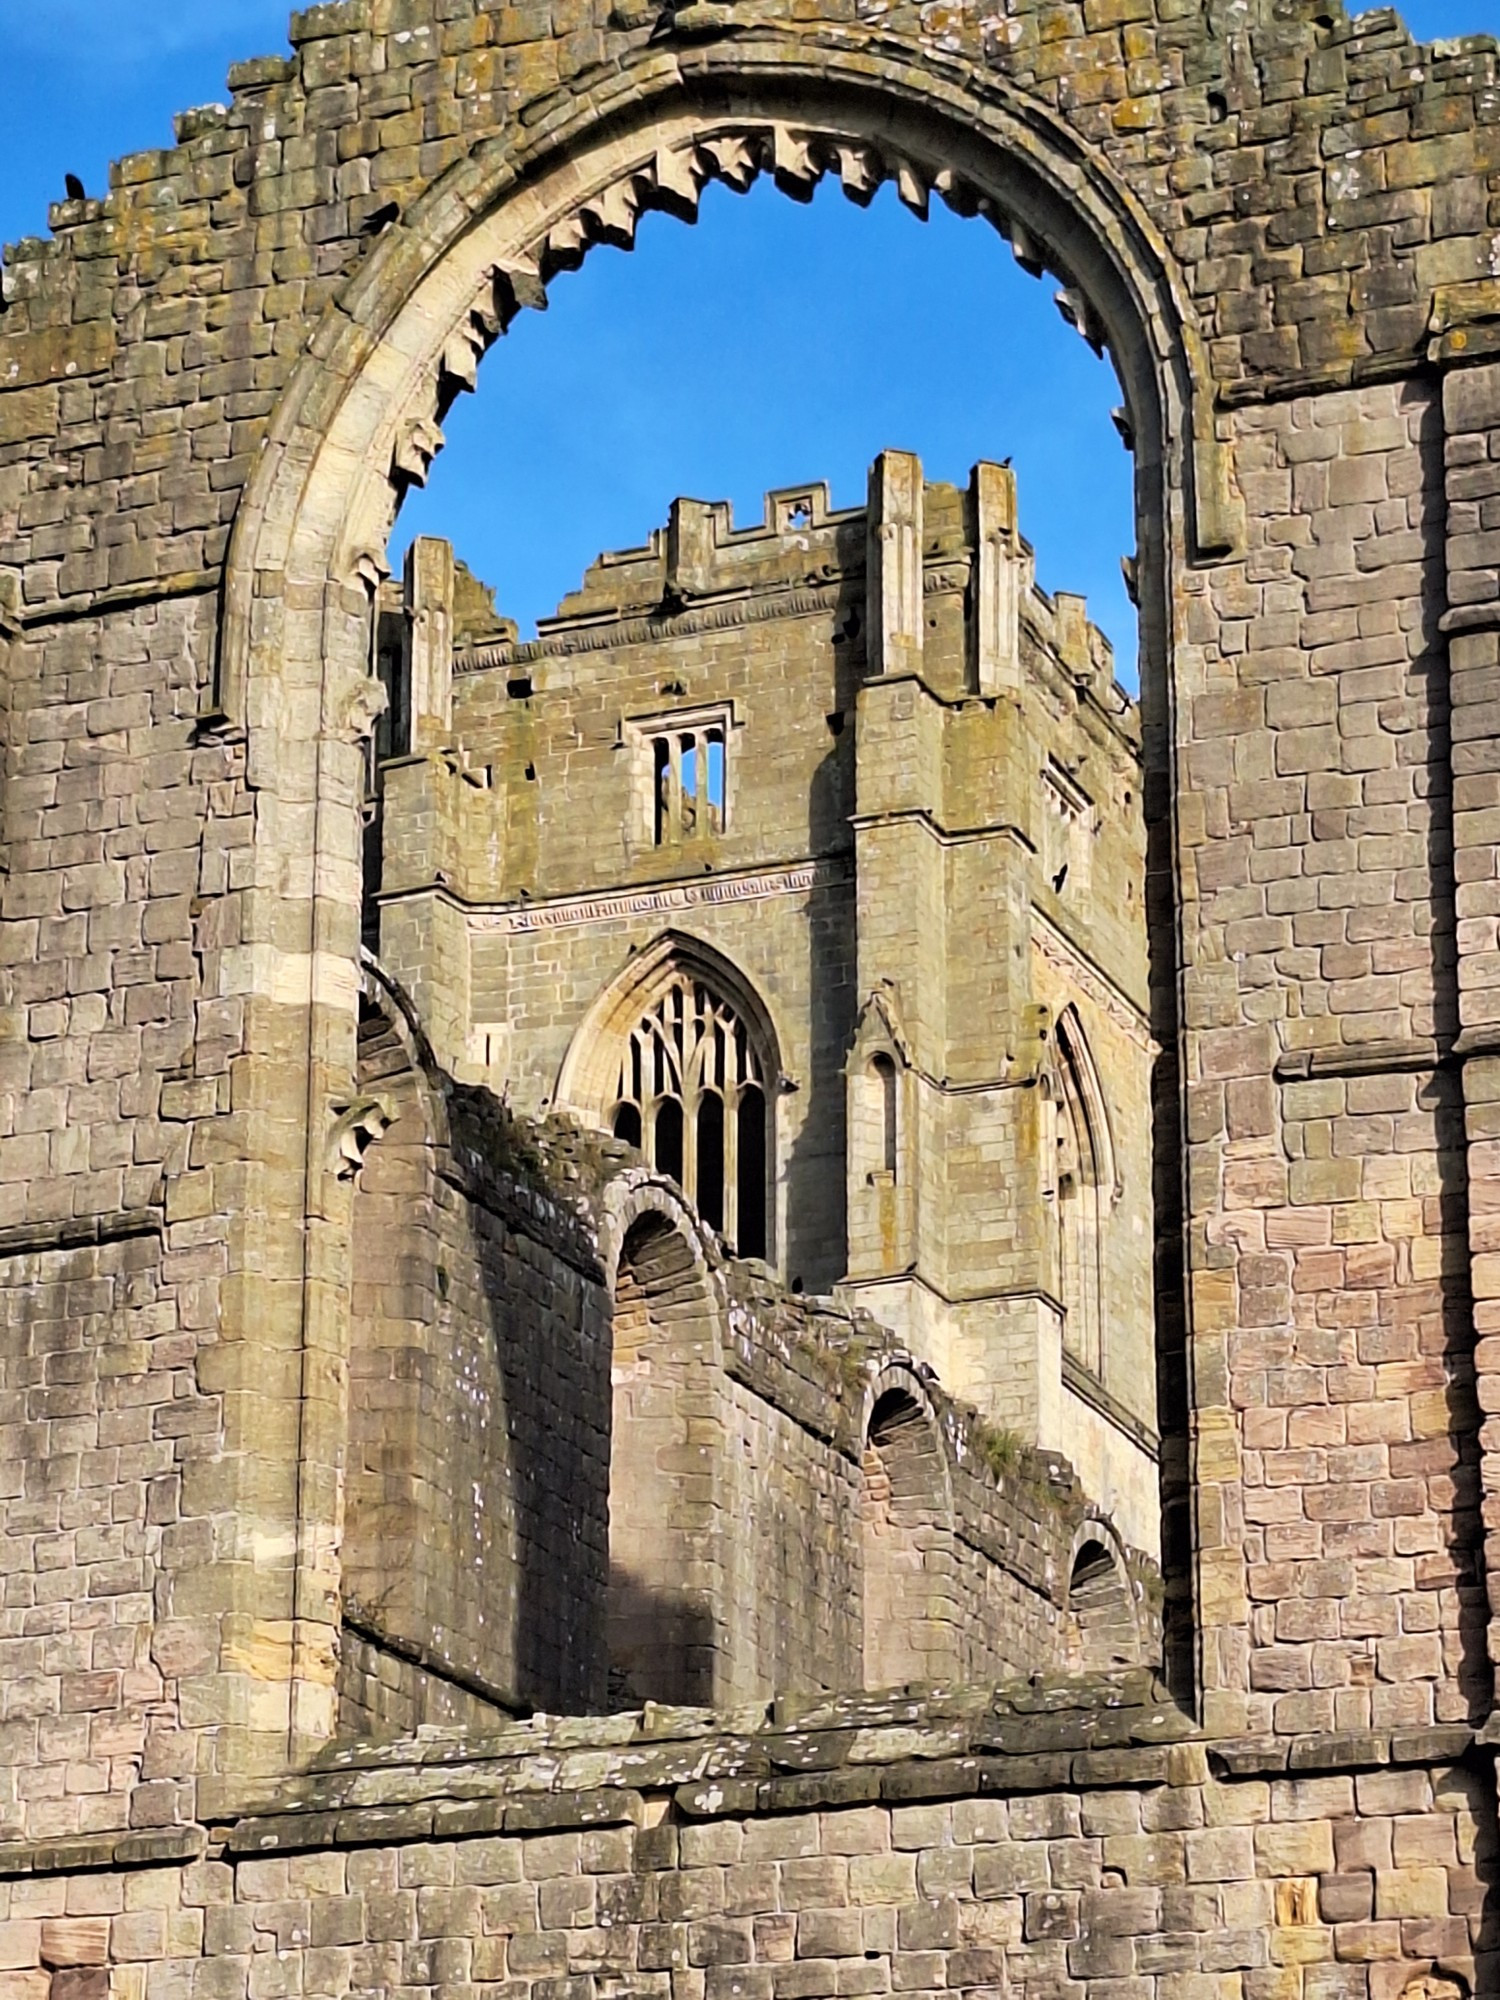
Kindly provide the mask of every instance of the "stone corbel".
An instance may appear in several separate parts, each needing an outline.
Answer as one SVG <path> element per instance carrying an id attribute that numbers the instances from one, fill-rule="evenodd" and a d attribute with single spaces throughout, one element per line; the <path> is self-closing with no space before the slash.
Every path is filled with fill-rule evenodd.
<path id="1" fill-rule="evenodd" d="M 391 571 L 382 551 L 378 546 L 368 546 L 357 551 L 348 565 L 348 581 L 366 590 L 373 599 L 384 582 L 389 578 Z"/>
<path id="2" fill-rule="evenodd" d="M 367 1152 L 394 1123 L 394 1114 L 384 1100 L 374 1095 L 365 1095 L 350 1101 L 336 1101 L 332 1107 L 335 1117 L 328 1144 L 328 1167 L 341 1182 L 357 1182 Z"/>
<path id="3" fill-rule="evenodd" d="M 0 571 L 0 640 L 12 641 L 20 637 L 21 630 L 21 602 L 20 579 L 15 573 Z"/>
<path id="4" fill-rule="evenodd" d="M 1235 556 L 1243 551 L 1245 536 L 1245 510 L 1233 484 L 1231 473 L 1232 449 L 1210 432 L 1193 439 L 1192 476 L 1196 551 L 1200 557 Z"/>
<path id="5" fill-rule="evenodd" d="M 735 24 L 734 8 L 717 0 L 690 0 L 688 4 L 671 9 L 664 18 L 666 29 L 685 39 L 704 39 L 723 33 Z"/>
<path id="6" fill-rule="evenodd" d="M 442 432 L 435 422 L 419 418 L 405 426 L 395 444 L 392 457 L 392 475 L 408 485 L 425 485 L 430 468 L 444 441 Z"/>
<path id="7" fill-rule="evenodd" d="M 1198 329 L 1184 324 L 1182 334 L 1190 381 L 1192 442 L 1191 462 L 1189 467 L 1191 516 L 1195 553 L 1198 559 L 1240 556 L 1247 542 L 1245 505 L 1233 481 L 1233 447 L 1218 435 L 1212 372 Z"/>
<path id="8" fill-rule="evenodd" d="M 355 680 L 339 704 L 339 740 L 356 745 L 362 744 L 368 739 L 377 721 L 389 707 L 389 692 L 383 684 L 372 677 L 365 676 Z"/>

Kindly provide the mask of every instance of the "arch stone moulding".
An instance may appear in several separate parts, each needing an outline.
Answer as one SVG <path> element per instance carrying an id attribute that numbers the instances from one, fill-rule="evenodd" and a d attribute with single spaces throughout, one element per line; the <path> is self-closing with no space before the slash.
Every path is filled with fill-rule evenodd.
<path id="1" fill-rule="evenodd" d="M 629 1169 L 611 1178 L 601 1197 L 598 1220 L 600 1260 L 610 1285 L 614 1286 L 625 1241 L 636 1224 L 649 1217 L 679 1236 L 696 1286 L 701 1294 L 704 1323 L 709 1335 L 709 1361 L 721 1366 L 725 1343 L 725 1306 L 721 1283 L 715 1278 L 717 1251 L 696 1217 L 667 1180 L 647 1169 Z"/>
<path id="2" fill-rule="evenodd" d="M 902 1350 L 891 1350 L 882 1359 L 881 1364 L 866 1383 L 861 1402 L 858 1433 L 861 1439 L 868 1437 L 877 1406 L 888 1396 L 899 1395 L 914 1403 L 937 1440 L 939 1473 L 937 1499 L 949 1522 L 955 1517 L 951 1464 L 941 1425 L 928 1388 L 928 1381 L 937 1379 L 914 1356 Z"/>
<path id="3" fill-rule="evenodd" d="M 545 304 L 545 280 L 600 241 L 629 246 L 640 215 L 653 208 L 692 217 L 705 182 L 717 178 L 742 191 L 764 170 L 793 198 L 807 199 L 825 173 L 836 173 L 854 199 L 866 202 L 887 178 L 920 215 L 934 195 L 1003 229 L 1024 267 L 1061 276 L 1060 309 L 1094 347 L 1109 345 L 1128 398 L 1128 421 L 1142 476 L 1156 476 L 1165 453 L 1173 486 L 1187 495 L 1194 520 L 1183 544 L 1206 556 L 1226 552 L 1238 541 L 1238 507 L 1213 421 L 1209 371 L 1195 317 L 1159 231 L 1133 196 L 1059 118 L 994 78 L 949 58 L 940 71 L 930 52 L 881 59 L 749 33 L 726 45 L 646 55 L 624 65 L 605 101 L 576 106 L 564 93 L 515 145 L 490 140 L 434 186 L 386 236 L 318 327 L 280 405 L 237 518 L 225 573 L 218 690 L 226 715 L 256 731 L 270 718 L 266 698 L 292 663 L 286 649 L 320 619 L 329 585 L 366 591 L 379 573 L 400 492 L 423 479 L 442 442 L 441 415 L 456 394 L 474 386 L 481 355 L 521 308 Z"/>
<path id="4" fill-rule="evenodd" d="M 641 1005 L 649 1003 L 663 978 L 675 970 L 700 978 L 734 1008 L 756 1041 L 766 1067 L 765 1086 L 773 1098 L 781 1084 L 780 1052 L 784 1045 L 766 1001 L 734 963 L 711 944 L 671 928 L 630 958 L 624 968 L 600 993 L 577 1030 L 560 1067 L 554 1094 L 555 1105 L 582 1115 L 602 1117 L 614 1085 L 622 1037 L 634 1026 Z"/>
<path id="5" fill-rule="evenodd" d="M 1065 1646 L 1079 1648 L 1077 1658 L 1071 1663 L 1087 1671 L 1107 1670 L 1112 1666 L 1140 1664 L 1142 1652 L 1139 1614 L 1124 1547 L 1110 1522 L 1091 1512 L 1078 1527 L 1067 1563 Z M 1101 1592 L 1096 1585 L 1104 1579 L 1089 1566 L 1094 1583 L 1095 1619 L 1082 1618 L 1075 1594 L 1081 1568 L 1091 1550 L 1098 1550 L 1108 1565 L 1107 1587 Z M 1090 1657 L 1090 1641 L 1095 1647 L 1103 1640 L 1105 1653 L 1114 1657 Z"/>
<path id="6" fill-rule="evenodd" d="M 332 1733 L 340 1587 L 339 1522 L 346 1410 L 350 1189 L 327 1165 L 327 1129 L 352 1077 L 358 1004 L 364 742 L 384 698 L 370 671 L 372 593 L 401 493 L 425 475 L 451 398 L 474 382 L 480 356 L 521 308 L 543 304 L 545 280 L 597 241 L 627 243 L 644 207 L 691 214 L 709 177 L 743 188 L 762 170 L 804 199 L 826 171 L 862 201 L 887 177 L 919 212 L 935 196 L 1004 230 L 1025 267 L 1061 274 L 1063 311 L 1094 344 L 1109 343 L 1123 384 L 1134 443 L 1148 736 L 1163 779 L 1171 766 L 1173 610 L 1188 565 L 1234 542 L 1234 502 L 1212 424 L 1207 372 L 1191 311 L 1155 225 L 1098 158 L 1048 110 L 969 64 L 888 43 L 883 55 L 759 31 L 638 55 L 585 101 L 562 92 L 518 140 L 487 140 L 394 223 L 318 326 L 274 417 L 237 519 L 223 582 L 217 697 L 222 718 L 245 729 L 256 805 L 256 853 L 236 947 L 224 954 L 219 996 L 244 1007 L 245 1049 L 227 1144 L 243 1178 L 231 1219 L 221 1376 L 231 1438 L 225 1461 L 249 1623 L 287 1663 L 286 1675 L 223 1673 L 214 1696 L 226 1720 L 304 1751 Z"/>

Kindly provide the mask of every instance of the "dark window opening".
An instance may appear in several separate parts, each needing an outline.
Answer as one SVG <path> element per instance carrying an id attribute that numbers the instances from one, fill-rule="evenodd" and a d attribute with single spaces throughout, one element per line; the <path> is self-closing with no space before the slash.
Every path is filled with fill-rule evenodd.
<path id="1" fill-rule="evenodd" d="M 898 1078 L 895 1064 L 889 1055 L 879 1053 L 873 1059 L 872 1067 L 881 1091 L 882 1141 L 883 1170 L 894 1179 L 898 1169 L 899 1125 Z"/>
<path id="2" fill-rule="evenodd" d="M 654 1163 L 661 1172 L 681 1184 L 685 1181 L 684 1166 L 684 1122 L 682 1105 L 675 1098 L 664 1098 L 658 1103 L 653 1125 Z"/>
<path id="3" fill-rule="evenodd" d="M 764 1258 L 768 1253 L 769 1104 L 764 1085 L 764 1064 L 744 1021 L 702 981 L 678 972 L 632 1031 L 621 1057 L 609 1120 L 616 1136 L 640 1147 L 658 1170 L 678 1182 L 704 1220 L 743 1255 Z"/>
<path id="4" fill-rule="evenodd" d="M 638 1149 L 642 1146 L 643 1133 L 639 1108 L 634 1104 L 621 1104 L 616 1109 L 613 1121 L 614 1134 L 616 1138 Z"/>
<path id="5" fill-rule="evenodd" d="M 670 788 L 670 749 L 666 738 L 659 738 L 653 745 L 653 763 L 654 839 L 657 846 L 665 843 L 669 826 Z"/>
<path id="6" fill-rule="evenodd" d="M 766 1206 L 767 1128 L 765 1100 L 761 1092 L 751 1086 L 742 1093 L 738 1109 L 738 1191 L 737 1248 L 742 1256 L 764 1259 L 767 1254 Z"/>
<path id="7" fill-rule="evenodd" d="M 724 1222 L 725 1134 L 723 1100 L 710 1092 L 700 1102 L 696 1124 L 697 1150 L 697 1207 L 702 1218 L 715 1230 L 722 1231 Z"/>

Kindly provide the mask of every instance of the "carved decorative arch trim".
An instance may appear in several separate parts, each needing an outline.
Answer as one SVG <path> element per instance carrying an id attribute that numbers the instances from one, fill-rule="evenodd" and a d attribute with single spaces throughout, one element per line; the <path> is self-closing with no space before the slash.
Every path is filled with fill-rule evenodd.
<path id="1" fill-rule="evenodd" d="M 1092 1172 L 1101 1195 L 1108 1206 L 1117 1201 L 1123 1192 L 1107 1099 L 1087 1035 L 1075 1006 L 1068 1005 L 1059 1016 L 1055 1030 L 1056 1060 L 1065 1072 L 1058 1085 L 1062 1102 L 1076 1090 L 1092 1149 Z"/>
<path id="2" fill-rule="evenodd" d="M 621 1039 L 633 1027 L 640 1012 L 674 973 L 695 977 L 723 997 L 745 1023 L 757 1043 L 767 1091 L 774 1095 L 781 1084 L 780 1051 L 783 1045 L 764 999 L 733 962 L 705 941 L 671 929 L 633 956 L 620 975 L 601 992 L 574 1036 L 559 1073 L 554 1102 L 585 1116 L 603 1119 L 612 1097 Z"/>

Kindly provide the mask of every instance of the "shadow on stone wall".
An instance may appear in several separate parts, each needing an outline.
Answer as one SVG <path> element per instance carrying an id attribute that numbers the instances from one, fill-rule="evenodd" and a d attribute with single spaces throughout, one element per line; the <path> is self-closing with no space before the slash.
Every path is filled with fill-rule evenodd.
<path id="1" fill-rule="evenodd" d="M 716 1652 L 715 1621 L 710 1607 L 687 1591 L 675 1591 L 652 1585 L 612 1562 L 609 1575 L 609 1658 L 607 1708 L 611 1713 L 638 1710 L 648 1701 L 675 1706 L 712 1706 Z"/>
<path id="2" fill-rule="evenodd" d="M 799 1103 L 800 1132 L 787 1157 L 787 1253 L 782 1265 L 789 1278 L 812 1293 L 829 1293 L 844 1276 L 846 1119 L 843 1067 L 855 1030 L 857 1003 L 855 892 L 850 816 L 855 812 L 854 720 L 858 676 L 864 665 L 864 577 L 845 575 L 834 615 L 836 707 L 829 717 L 829 749 L 815 769 L 808 800 L 808 852 L 824 856 L 848 855 L 850 874 L 812 892 L 807 936 L 809 1013 L 816 1052 L 806 1098 Z"/>
<path id="3" fill-rule="evenodd" d="M 1415 1077 L 1414 1110 L 1431 1112 L 1439 1181 L 1437 1234 L 1444 1247 L 1436 1275 L 1451 1465 L 1441 1465 L 1442 1439 L 1392 1446 L 1392 1477 L 1452 1478 L 1452 1505 L 1423 1506 L 1446 1523 L 1447 1554 L 1458 1599 L 1459 1658 L 1455 1675 L 1462 1715 L 1476 1723 L 1489 1714 L 1494 1698 L 1494 1671 L 1488 1644 L 1489 1603 L 1484 1579 L 1480 1425 L 1476 1380 L 1474 1307 L 1470 1279 L 1468 1153 L 1462 1077 L 1457 1071 L 1437 1069 L 1429 1080 Z M 1423 468 L 1421 632 L 1422 652 L 1410 674 L 1417 694 L 1415 728 L 1425 728 L 1425 748 L 1431 1021 L 1413 1020 L 1417 1033 L 1430 1032 L 1440 1057 L 1452 1049 L 1461 1029 L 1457 968 L 1457 897 L 1453 829 L 1452 717 L 1447 648 L 1438 617 L 1447 593 L 1444 507 L 1444 429 L 1440 404 L 1434 397 L 1424 414 L 1419 437 Z M 1418 1358 L 1434 1344 L 1419 1336 Z"/>

